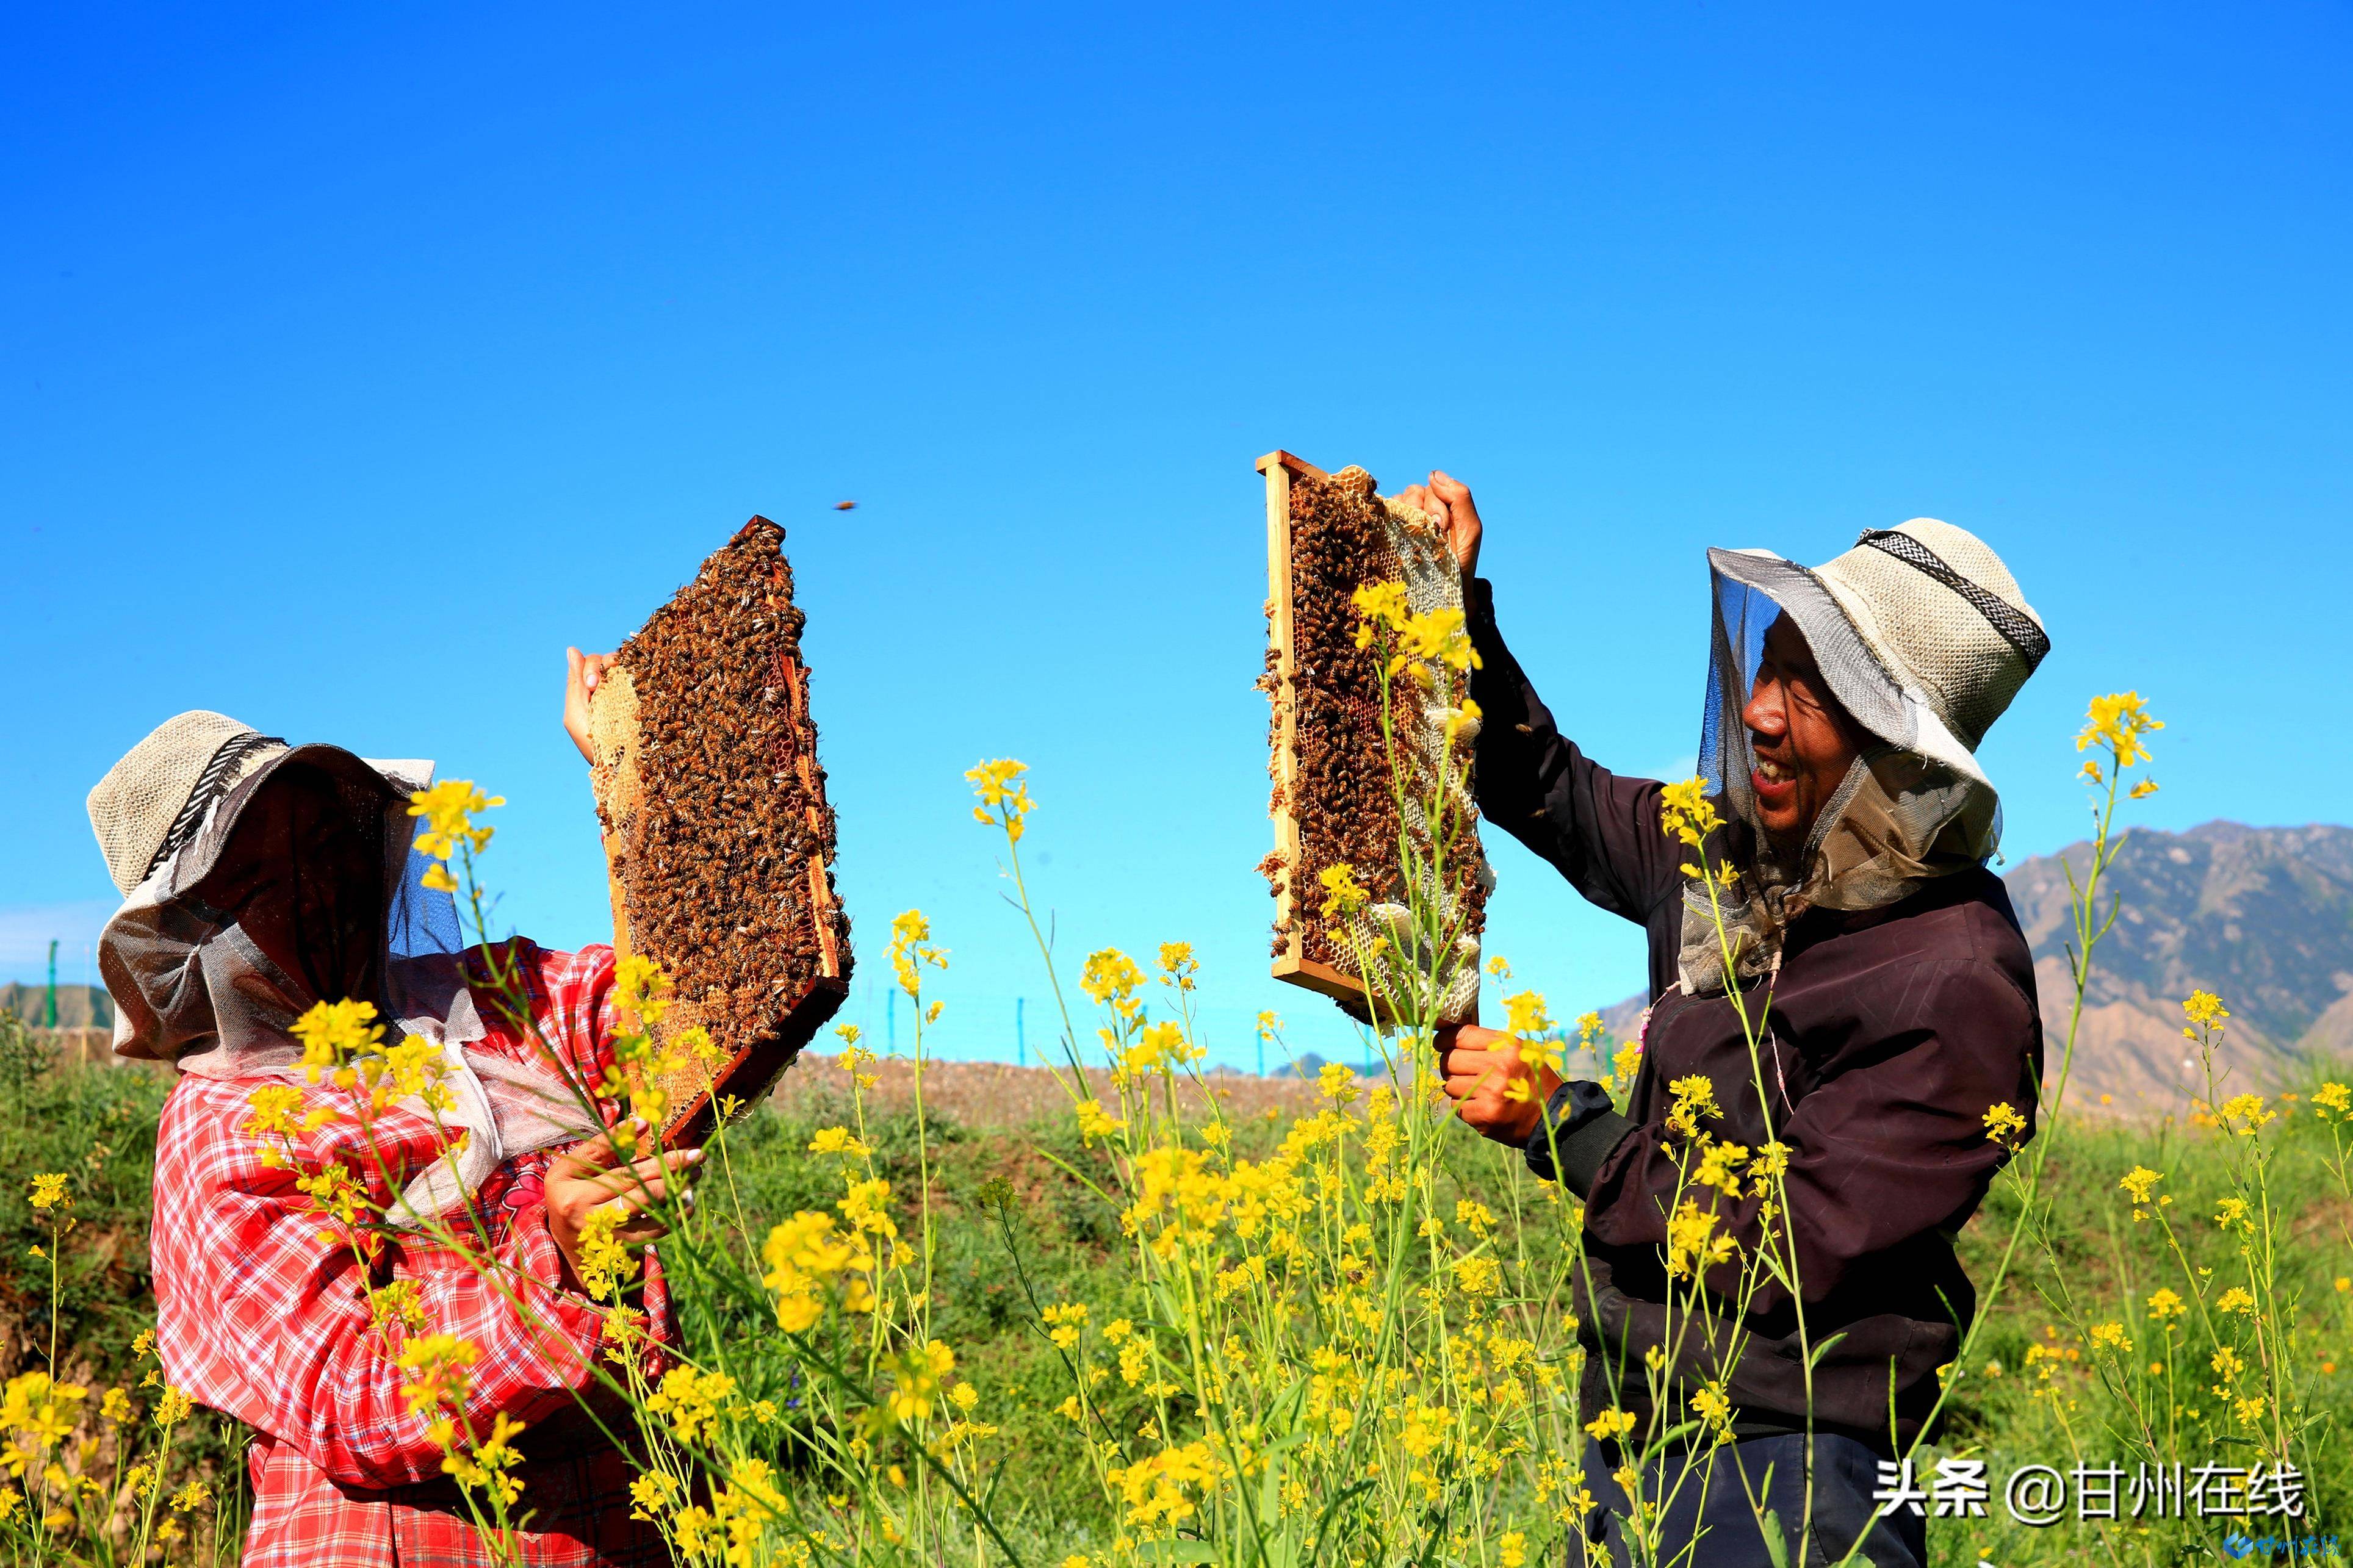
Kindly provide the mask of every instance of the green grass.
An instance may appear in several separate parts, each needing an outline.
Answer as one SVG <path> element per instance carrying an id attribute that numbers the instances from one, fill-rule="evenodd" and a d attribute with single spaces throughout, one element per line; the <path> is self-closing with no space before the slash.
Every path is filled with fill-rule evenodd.
<path id="1" fill-rule="evenodd" d="M 2073 1121 L 2059 1125 L 2044 1182 L 2054 1224 L 2048 1253 L 2027 1244 L 1959 1382 L 1932 1457 L 1984 1458 L 1998 1489 L 1989 1519 L 1936 1521 L 1931 1531 L 1937 1563 L 2051 1561 L 2072 1551 L 2103 1552 L 2082 1526 L 2027 1531 L 2001 1512 L 1998 1484 L 2016 1464 L 2103 1462 L 2126 1451 L 2081 1327 L 2114 1318 L 2130 1322 L 2147 1352 L 2139 1303 L 2162 1284 L 2188 1293 L 2157 1225 L 2135 1222 L 2117 1178 L 2137 1163 L 2164 1171 L 2175 1227 L 2195 1265 L 2226 1271 L 2237 1265 L 2236 1243 L 2211 1220 L 2228 1181 L 2215 1134 L 2178 1125 Z M 993 1507 L 1001 1521 L 1048 1561 L 1103 1531 L 1104 1503 L 1057 1408 L 1071 1384 L 1060 1355 L 1035 1328 L 1038 1305 L 1087 1300 L 1098 1319 L 1145 1314 L 1124 1251 L 1106 1154 L 1081 1141 L 1065 1118 L 1026 1129 L 979 1131 L 932 1120 L 931 1218 L 937 1240 L 933 1331 L 957 1349 L 958 1369 L 982 1391 L 1008 1463 Z M 147 1070 L 55 1063 L 13 1020 L 0 1025 L 0 1354 L 9 1373 L 41 1365 L 54 1304 L 60 1373 L 96 1386 L 136 1382 L 130 1341 L 154 1320 L 145 1239 L 156 1121 L 170 1082 Z M 2263 1135 L 2277 1152 L 2272 1182 L 2280 1212 L 2282 1298 L 2295 1309 L 2292 1348 L 2315 1419 L 2313 1452 L 2343 1452 L 2353 1411 L 2353 1296 L 2336 1283 L 2353 1269 L 2353 1207 L 2325 1164 L 2333 1148 L 2327 1128 L 2299 1101 Z M 765 1108 L 732 1131 L 701 1200 L 715 1219 L 741 1216 L 754 1237 L 797 1210 L 826 1208 L 840 1194 L 837 1165 L 802 1152 L 816 1129 L 847 1120 L 848 1107 L 801 1100 L 789 1116 Z M 870 1122 L 867 1131 L 906 1227 L 921 1224 L 916 1121 L 903 1112 Z M 1508 1210 L 1509 1157 L 1464 1132 L 1449 1146 L 1446 1176 L 1460 1193 Z M 1963 1255 L 1982 1293 L 2017 1210 L 2007 1185 L 1999 1183 L 1963 1237 Z M 26 1201 L 35 1172 L 69 1173 L 75 1201 L 52 1303 L 47 1225 Z M 2325 1468 L 2308 1477 L 2312 1507 L 2325 1531 L 2353 1516 L 2353 1474 Z M 2180 1532 L 2132 1537 L 2128 1527 L 2104 1550 L 2128 1543 L 2133 1560 L 2179 1561 Z M 1557 1245 L 1541 1211 L 1528 1212 L 1525 1246 Z M 2228 1442 L 2202 1436 L 2187 1447 L 2230 1463 Z M 712 1317 L 688 1331 L 717 1335 L 752 1330 Z M 242 1475 L 220 1442 L 209 1457 L 225 1479 Z M 1243 1152 L 1274 1134 L 1255 1121 L 1242 1127 Z M 2194 1396 L 2202 1378 L 2185 1363 L 2180 1384 Z M 2029 1365 L 2035 1343 L 2062 1352 Z"/>

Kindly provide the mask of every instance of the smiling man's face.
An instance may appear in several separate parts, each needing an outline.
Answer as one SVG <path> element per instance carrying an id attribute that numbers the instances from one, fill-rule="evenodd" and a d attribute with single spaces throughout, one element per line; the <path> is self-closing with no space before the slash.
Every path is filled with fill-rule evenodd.
<path id="1" fill-rule="evenodd" d="M 1750 780 L 1765 833 L 1785 849 L 1801 845 L 1823 805 L 1842 782 L 1864 742 L 1862 731 L 1831 691 L 1803 637 L 1786 615 L 1769 627 L 1750 699 L 1742 712 L 1756 761 Z"/>

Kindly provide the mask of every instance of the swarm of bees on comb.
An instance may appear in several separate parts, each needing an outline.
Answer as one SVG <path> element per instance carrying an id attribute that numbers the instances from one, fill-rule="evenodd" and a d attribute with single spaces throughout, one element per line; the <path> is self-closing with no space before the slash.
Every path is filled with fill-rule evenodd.
<path id="1" fill-rule="evenodd" d="M 1270 639 L 1263 686 L 1273 702 L 1270 735 L 1276 848 L 1259 865 L 1278 900 L 1272 945 L 1275 976 L 1353 1004 L 1365 996 L 1356 961 L 1339 932 L 1321 918 L 1324 871 L 1345 864 L 1376 904 L 1406 902 L 1398 821 L 1381 721 L 1381 655 L 1378 646 L 1358 649 L 1353 595 L 1359 586 L 1398 580 L 1403 575 L 1388 506 L 1370 474 L 1355 466 L 1329 474 L 1280 451 L 1259 462 L 1268 480 L 1270 540 Z M 1472 826 L 1448 877 L 1466 936 L 1482 931 L 1488 880 Z M 1401 681 L 1392 689 L 1401 738 L 1418 720 L 1420 693 Z"/>
<path id="2" fill-rule="evenodd" d="M 593 784 L 611 872 L 617 952 L 657 958 L 673 981 L 673 1003 L 655 1027 L 661 1042 L 699 1025 L 723 1058 L 716 1072 L 694 1063 L 668 1083 L 667 1143 L 700 1141 L 714 1124 L 720 1100 L 753 1107 L 845 999 L 851 965 L 848 920 L 830 885 L 838 824 L 827 798 L 800 642 L 805 616 L 794 604 L 782 527 L 755 516 L 620 648 L 591 702 Z"/>

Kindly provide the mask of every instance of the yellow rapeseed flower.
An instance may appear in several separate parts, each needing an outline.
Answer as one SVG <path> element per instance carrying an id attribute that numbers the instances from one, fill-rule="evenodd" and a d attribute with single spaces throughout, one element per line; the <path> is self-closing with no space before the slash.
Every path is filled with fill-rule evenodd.
<path id="1" fill-rule="evenodd" d="M 2194 1040 L 2197 1037 L 2195 1029 L 2208 1029 L 2218 1026 L 2231 1016 L 2216 994 L 2198 988 L 2181 1004 L 2193 1029 L 2185 1029 L 2184 1033 Z"/>
<path id="2" fill-rule="evenodd" d="M 954 1351 L 935 1338 L 921 1348 L 892 1358 L 889 1363 L 894 1376 L 894 1387 L 888 1403 L 892 1414 L 902 1423 L 930 1417 L 942 1383 L 955 1366 Z"/>
<path id="3" fill-rule="evenodd" d="M 1092 1097 L 1078 1101 L 1074 1109 L 1082 1136 L 1090 1142 L 1096 1137 L 1107 1137 L 1124 1129 L 1126 1124 L 1124 1120 L 1112 1116 L 1104 1109 L 1098 1099 Z"/>
<path id="4" fill-rule="evenodd" d="M 767 1270 L 762 1282 L 777 1296 L 778 1324 L 788 1332 L 804 1332 L 822 1317 L 826 1298 L 838 1279 L 846 1285 L 844 1305 L 852 1310 L 871 1310 L 874 1302 L 867 1279 L 874 1269 L 874 1259 L 859 1230 L 840 1231 L 832 1214 L 803 1211 L 771 1228 L 761 1251 Z"/>
<path id="5" fill-rule="evenodd" d="M 1358 883 L 1352 867 L 1345 863 L 1337 863 L 1324 869 L 1318 876 L 1326 895 L 1320 910 L 1321 918 L 1328 921 L 1342 919 L 1366 905 L 1370 900 L 1370 893 Z"/>
<path id="6" fill-rule="evenodd" d="M 1352 594 L 1352 605 L 1359 620 L 1354 645 L 1360 649 L 1369 647 L 1379 631 L 1398 632 L 1403 629 L 1409 615 L 1405 585 L 1401 580 L 1359 585 Z"/>
<path id="7" fill-rule="evenodd" d="M 1717 1103 L 1712 1079 L 1704 1075 L 1689 1075 L 1672 1081 L 1668 1087 L 1673 1102 L 1663 1122 L 1667 1130 L 1687 1138 L 1698 1136 L 1700 1118 L 1721 1119 L 1722 1112 Z"/>
<path id="8" fill-rule="evenodd" d="M 927 917 L 918 909 L 909 909 L 892 919 L 889 956 L 900 988 L 912 997 L 920 997 L 921 987 L 920 968 L 925 964 L 944 970 L 947 967 L 947 951 L 929 945 L 930 929 Z"/>
<path id="9" fill-rule="evenodd" d="M 463 842 L 478 853 L 486 847 L 495 830 L 472 825 L 474 815 L 505 804 L 503 797 L 484 795 L 470 781 L 451 779 L 410 795 L 409 817 L 424 819 L 425 828 L 415 840 L 415 847 L 425 855 L 446 862 Z"/>
<path id="10" fill-rule="evenodd" d="M 1632 1432 L 1636 1424 L 1636 1416 L 1621 1409 L 1613 1406 L 1599 1414 L 1594 1420 L 1587 1424 L 1585 1429 L 1597 1439 L 1607 1440 L 1623 1436 Z"/>
<path id="11" fill-rule="evenodd" d="M 430 1417 L 442 1409 L 462 1409 L 470 1388 L 470 1369 L 480 1352 L 473 1342 L 450 1334 L 440 1333 L 411 1337 L 402 1348 L 396 1363 L 405 1375 L 400 1392 L 411 1414 Z"/>
<path id="12" fill-rule="evenodd" d="M 1987 1138 L 2002 1145 L 2005 1149 L 2014 1152 L 2021 1146 L 2021 1135 L 2026 1128 L 2025 1118 L 2009 1102 L 1999 1102 L 1988 1108 L 1983 1118 Z"/>
<path id="13" fill-rule="evenodd" d="M 871 1149 L 845 1127 L 836 1126 L 818 1130 L 807 1147 L 807 1153 L 838 1154 L 853 1158 L 862 1158 L 871 1154 Z"/>
<path id="14" fill-rule="evenodd" d="M 1733 1237 L 1716 1232 L 1717 1215 L 1701 1210 L 1694 1201 L 1685 1200 L 1667 1223 L 1668 1272 L 1674 1278 L 1687 1278 L 1729 1259 L 1736 1249 Z"/>
<path id="15" fill-rule="evenodd" d="M 1010 758 L 980 763 L 964 775 L 973 784 L 981 803 L 974 808 L 974 817 L 981 823 L 1002 827 L 1011 842 L 1018 843 L 1025 831 L 1026 818 L 1035 805 L 1025 786 L 1026 765 Z"/>
<path id="16" fill-rule="evenodd" d="M 1132 1014 L 1134 993 L 1143 984 L 1145 976 L 1133 960 L 1118 949 L 1107 948 L 1090 954 L 1082 965 L 1080 986 L 1098 1005 L 1108 1005 L 1124 1015 Z"/>
<path id="17" fill-rule="evenodd" d="M 1707 836 L 1723 824 L 1712 801 L 1707 797 L 1705 778 L 1695 776 L 1681 782 L 1663 785 L 1662 793 L 1662 825 L 1666 835 L 1694 849 L 1702 847 Z"/>
<path id="18" fill-rule="evenodd" d="M 615 1234 L 625 1217 L 620 1211 L 602 1205 L 589 1212 L 580 1226 L 577 1272 L 582 1285 L 592 1299 L 600 1300 L 617 1296 L 623 1285 L 636 1273 L 637 1262 Z"/>
<path id="19" fill-rule="evenodd" d="M 2106 749 L 2119 768 L 2131 766 L 2149 756 L 2142 738 L 2166 726 L 2147 713 L 2144 701 L 2136 691 L 2093 698 L 2087 711 L 2086 723 L 2075 741 L 2079 752 L 2097 744 Z"/>
<path id="20" fill-rule="evenodd" d="M 2219 1108 L 2217 1118 L 2227 1131 L 2243 1136 L 2251 1136 L 2277 1117 L 2277 1113 L 2266 1110 L 2263 1097 L 2252 1093 L 2242 1093 L 2231 1099 Z"/>
<path id="21" fill-rule="evenodd" d="M 733 1379 L 723 1373 L 705 1373 L 688 1364 L 667 1371 L 655 1393 L 647 1398 L 644 1407 L 652 1414 L 669 1416 L 670 1426 L 680 1440 L 691 1443 L 707 1437 L 715 1437 L 722 1409 L 733 1399 L 737 1388 Z"/>

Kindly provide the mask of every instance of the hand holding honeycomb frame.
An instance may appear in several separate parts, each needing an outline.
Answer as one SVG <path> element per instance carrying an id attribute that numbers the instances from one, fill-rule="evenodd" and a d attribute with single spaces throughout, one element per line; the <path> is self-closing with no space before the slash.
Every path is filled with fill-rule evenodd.
<path id="1" fill-rule="evenodd" d="M 623 645 L 591 700 L 592 784 L 608 860 L 617 960 L 638 953 L 658 960 L 673 982 L 673 1001 L 653 1029 L 658 1047 L 699 1026 L 710 1036 L 715 1066 L 690 1062 L 659 1085 L 669 1101 L 662 1139 L 669 1147 L 701 1142 L 715 1125 L 721 1099 L 754 1107 L 846 997 L 851 963 L 847 921 L 828 880 L 837 826 L 826 795 L 799 639 L 805 616 L 795 605 L 781 526 L 755 515 Z"/>

